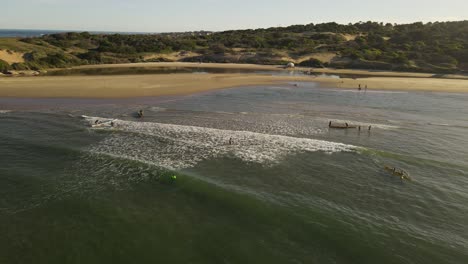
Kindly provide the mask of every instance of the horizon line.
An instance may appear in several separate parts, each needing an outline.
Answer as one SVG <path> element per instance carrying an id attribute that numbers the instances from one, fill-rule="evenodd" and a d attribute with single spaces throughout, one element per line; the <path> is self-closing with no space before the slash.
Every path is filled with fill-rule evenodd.
<path id="1" fill-rule="evenodd" d="M 267 27 L 247 28 L 232 29 L 216 30 L 198 30 L 176 31 L 135 31 L 113 30 L 96 30 L 74 29 L 42 29 L 20 28 L 0 28 L 0 30 L 8 30 L 31 31 L 54 31 L 63 33 L 72 32 L 80 33 L 84 32 L 95 33 L 127 33 L 150 34 L 178 33 L 201 32 L 214 32 L 212 33 L 220 32 L 242 30 L 254 30 L 274 28 L 286 28 L 291 26 L 302 25 L 308 25 L 312 24 L 316 25 L 332 23 L 335 23 L 339 25 L 344 25 L 364 23 L 370 22 L 375 23 L 379 23 L 397 25 L 408 25 L 418 23 L 428 24 L 431 23 L 442 23 L 459 22 L 463 22 L 468 21 L 468 19 L 464 19 L 460 20 L 456 20 L 434 21 L 417 21 L 411 22 L 395 23 L 380 21 L 374 21 L 370 20 L 366 21 L 351 22 L 345 23 L 340 23 L 333 21 L 316 23 L 310 22 L 312 23 L 297 24 L 283 25 L 271 26 Z"/>

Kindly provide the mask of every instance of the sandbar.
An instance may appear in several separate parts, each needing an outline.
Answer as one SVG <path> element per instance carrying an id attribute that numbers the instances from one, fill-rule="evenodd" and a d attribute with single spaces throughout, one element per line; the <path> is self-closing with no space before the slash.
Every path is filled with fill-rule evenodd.
<path id="1" fill-rule="evenodd" d="M 450 79 L 418 76 L 379 77 L 337 78 L 306 76 L 289 76 L 265 74 L 241 74 L 237 73 L 209 74 L 176 73 L 178 74 L 128 75 L 84 76 L 52 76 L 30 77 L 0 77 L 0 97 L 37 98 L 128 98 L 135 97 L 183 95 L 219 89 L 234 87 L 244 87 L 260 85 L 288 85 L 294 88 L 304 82 L 316 82 L 321 87 L 356 89 L 360 86 L 364 89 L 388 90 L 464 93 L 468 92 L 468 81 L 460 78 Z M 235 67 L 241 67 L 267 69 L 277 69 L 273 66 L 251 65 L 241 64 Z M 204 67 L 229 67 L 233 65 L 205 64 Z M 113 67 L 125 67 L 122 65 L 113 65 Z M 100 65 L 88 67 L 103 67 Z"/>

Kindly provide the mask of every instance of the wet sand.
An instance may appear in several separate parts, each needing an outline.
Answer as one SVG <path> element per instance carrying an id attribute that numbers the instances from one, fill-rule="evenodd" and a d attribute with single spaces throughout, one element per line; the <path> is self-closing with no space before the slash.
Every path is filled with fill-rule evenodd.
<path id="1" fill-rule="evenodd" d="M 8 78 L 0 78 L 0 97 L 23 97 L 62 98 L 66 97 L 83 98 L 120 98 L 188 94 L 231 87 L 272 84 L 277 82 L 282 83 L 293 81 L 293 82 L 312 78 L 285 77 L 264 75 L 241 74 L 160 74 L 156 75 L 132 75 L 110 76 L 75 76 Z"/>
<path id="2" fill-rule="evenodd" d="M 347 78 L 343 79 L 335 79 L 317 78 L 316 80 L 324 85 L 324 86 L 338 88 L 346 88 L 357 89 L 360 84 L 363 91 L 367 85 L 368 89 L 377 90 L 392 90 L 415 91 L 440 92 L 463 93 L 468 92 L 468 81 L 461 79 L 426 78 L 415 78 L 393 77 L 370 77 L 368 78 L 363 78 L 351 79 Z"/>

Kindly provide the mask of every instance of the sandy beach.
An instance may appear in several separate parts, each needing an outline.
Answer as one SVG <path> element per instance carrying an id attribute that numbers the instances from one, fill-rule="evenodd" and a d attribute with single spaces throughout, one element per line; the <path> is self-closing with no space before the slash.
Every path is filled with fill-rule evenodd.
<path id="1" fill-rule="evenodd" d="M 160 74 L 156 75 L 132 75 L 110 76 L 76 76 L 56 77 L 0 78 L 0 96 L 5 97 L 54 97 L 58 98 L 63 97 L 88 98 L 119 98 L 187 94 L 231 87 L 268 84 L 279 82 L 297 81 L 299 78 L 285 77 L 279 77 L 259 75 L 235 74 Z"/>
<path id="2" fill-rule="evenodd" d="M 359 85 L 363 88 L 382 90 L 402 90 L 440 92 L 452 92 L 463 93 L 468 92 L 468 81 L 460 79 L 433 78 L 431 74 L 401 73 L 388 72 L 388 77 L 378 77 L 354 78 L 344 78 L 340 79 L 324 77 L 302 76 L 274 76 L 266 74 L 168 74 L 142 75 L 84 76 L 56 76 L 0 78 L 0 97 L 7 97 L 70 98 L 121 98 L 168 95 L 181 95 L 232 87 L 275 84 L 293 85 L 293 83 L 308 82 L 317 82 L 324 87 L 357 89 Z M 285 70 L 275 66 L 254 65 L 242 64 L 203 64 L 203 67 L 224 68 L 230 68 L 235 67 L 245 69 L 274 70 Z M 142 65 L 136 64 L 131 64 L 132 67 L 195 67 L 199 64 L 187 63 L 147 63 Z M 129 67 L 128 64 L 107 65 L 104 67 Z M 100 68 L 104 65 L 77 67 L 79 68 Z M 357 74 L 362 74 L 368 71 L 350 71 Z"/>

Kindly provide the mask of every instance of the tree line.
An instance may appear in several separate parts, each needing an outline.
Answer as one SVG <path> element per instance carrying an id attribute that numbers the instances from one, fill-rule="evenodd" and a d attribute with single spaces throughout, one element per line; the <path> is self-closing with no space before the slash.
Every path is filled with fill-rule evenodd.
<path id="1" fill-rule="evenodd" d="M 73 32 L 47 35 L 35 38 L 27 38 L 20 40 L 35 45 L 49 45 L 57 48 L 57 52 L 49 54 L 41 54 L 29 53 L 26 63 L 14 65 L 18 68 L 33 68 L 64 67 L 83 64 L 134 62 L 145 61 L 144 55 L 149 53 L 164 54 L 175 52 L 196 52 L 197 56 L 183 58 L 187 61 L 228 62 L 270 64 L 284 63 L 277 54 L 285 53 L 294 58 L 326 52 L 336 54 L 334 61 L 324 62 L 314 58 L 296 62 L 304 66 L 319 67 L 327 66 L 341 68 L 358 68 L 392 70 L 446 72 L 459 72 L 467 69 L 468 61 L 468 21 L 454 22 L 415 23 L 398 25 L 389 23 L 363 22 L 345 25 L 336 23 L 311 24 L 250 30 L 233 30 L 221 32 L 197 34 L 91 34 L 86 32 L 80 33 Z M 6 68 L 5 63 L 0 61 L 0 67 Z M 153 62 L 163 59 L 153 58 Z"/>

